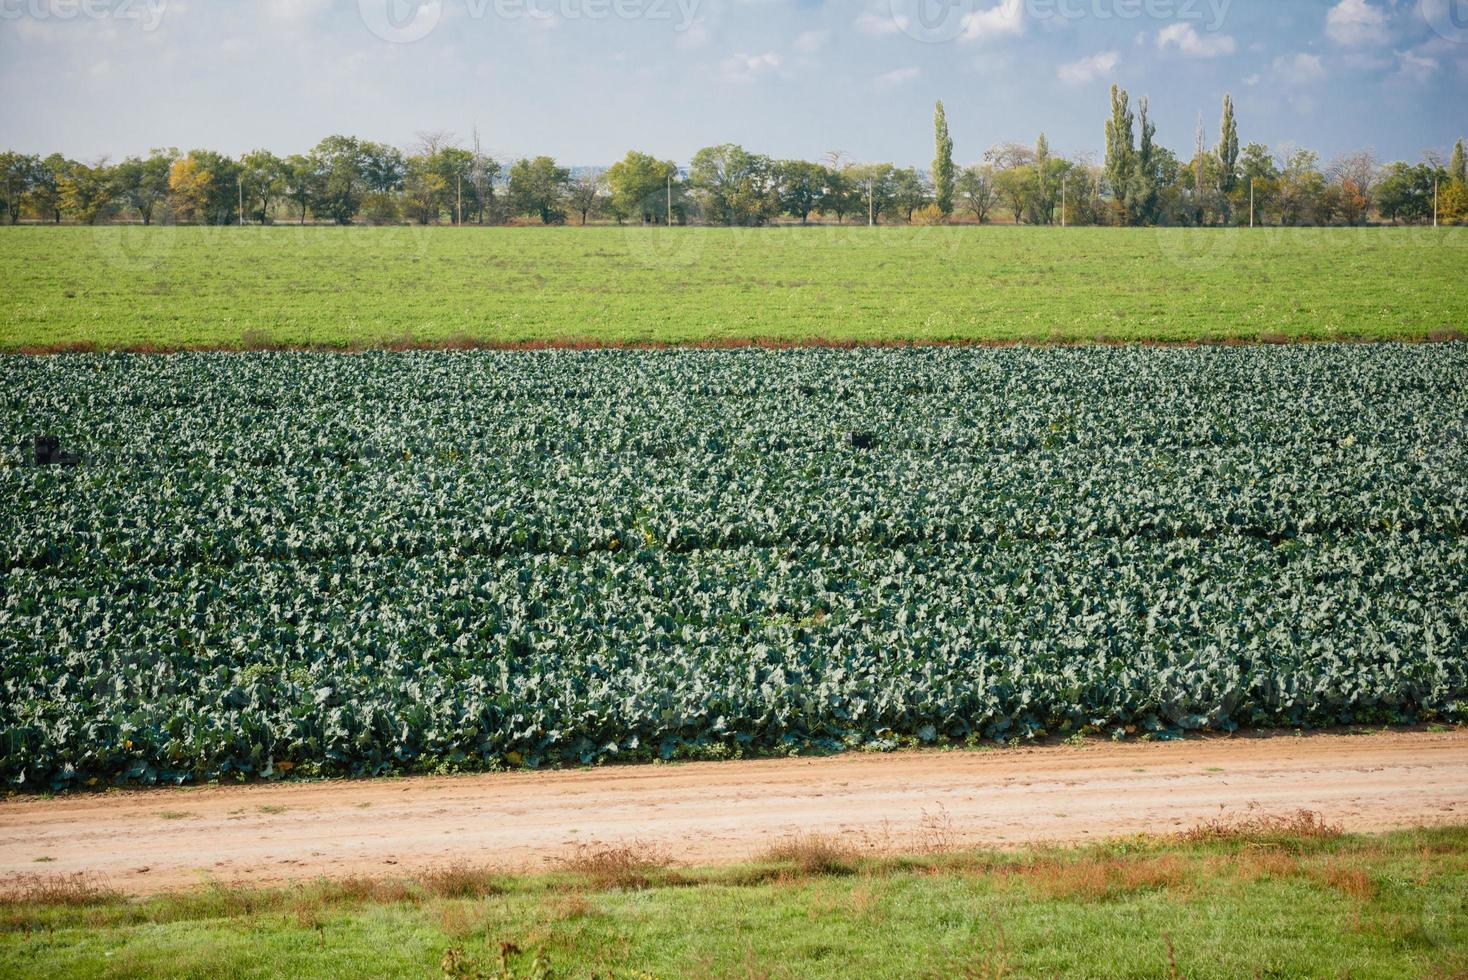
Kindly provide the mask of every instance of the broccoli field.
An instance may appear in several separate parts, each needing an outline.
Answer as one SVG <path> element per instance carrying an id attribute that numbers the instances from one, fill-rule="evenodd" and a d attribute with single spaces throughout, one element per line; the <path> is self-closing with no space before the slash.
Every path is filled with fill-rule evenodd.
<path id="1" fill-rule="evenodd" d="M 466 770 L 1025 738 L 1085 731 L 1169 734 L 1250 726 L 1468 719 L 1468 346 L 1387 344 L 1351 347 L 813 350 L 104 355 L 0 358 L 0 555 L 0 777 L 20 789 L 293 775 Z M 61 462 L 36 466 L 34 436 L 59 436 Z"/>

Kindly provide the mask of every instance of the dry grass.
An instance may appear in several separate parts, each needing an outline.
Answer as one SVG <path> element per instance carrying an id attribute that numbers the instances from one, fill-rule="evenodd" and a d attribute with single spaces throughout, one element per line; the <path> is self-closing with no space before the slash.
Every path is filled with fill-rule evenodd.
<path id="1" fill-rule="evenodd" d="M 960 847 L 961 835 L 951 815 L 946 808 L 939 804 L 934 811 L 923 810 L 921 820 L 915 836 L 915 853 L 919 855 L 937 855 L 951 853 Z"/>
<path id="2" fill-rule="evenodd" d="M 22 874 L 0 881 L 0 906 L 62 906 L 75 908 L 110 904 L 122 899 L 121 893 L 112 888 L 104 875 L 88 872 L 79 872 L 70 874 Z"/>
<path id="3" fill-rule="evenodd" d="M 1121 857 L 1096 854 L 1074 858 L 1058 857 L 1017 865 L 1006 873 L 1035 893 L 1051 899 L 1073 899 L 1085 902 L 1101 902 L 1146 891 L 1183 890 L 1196 875 L 1189 863 L 1174 855 L 1155 857 Z"/>
<path id="4" fill-rule="evenodd" d="M 429 895 L 441 898 L 479 898 L 505 893 L 504 874 L 497 869 L 463 864 L 453 864 L 430 869 L 418 875 L 416 880 Z"/>
<path id="5" fill-rule="evenodd" d="M 670 855 L 662 849 L 637 842 L 618 845 L 604 845 L 588 844 L 579 846 L 574 853 L 559 862 L 559 869 L 587 879 L 593 887 L 603 890 L 642 890 L 659 883 L 667 883 L 665 873 L 672 863 Z"/>
<path id="6" fill-rule="evenodd" d="M 1232 869 L 1235 875 L 1243 881 L 1250 882 L 1261 880 L 1281 880 L 1299 876 L 1301 872 L 1300 862 L 1295 856 L 1275 850 L 1255 850 L 1240 856 L 1234 860 Z"/>
<path id="7" fill-rule="evenodd" d="M 1335 889 L 1345 896 L 1360 901 L 1369 901 L 1377 896 L 1378 890 L 1375 880 L 1363 869 L 1340 859 L 1332 859 L 1324 864 L 1311 869 L 1311 877 L 1322 884 Z"/>
<path id="8" fill-rule="evenodd" d="M 395 878 L 374 878 L 363 874 L 337 879 L 323 879 L 305 890 L 303 897 L 322 905 L 379 903 L 390 904 L 414 901 L 419 897 L 411 882 Z"/>
<path id="9" fill-rule="evenodd" d="M 597 914 L 596 908 L 584 894 L 577 892 L 571 892 L 554 896 L 542 902 L 543 922 L 554 923 L 574 922 L 589 918 Z"/>
<path id="10" fill-rule="evenodd" d="M 1295 847 L 1305 844 L 1339 839 L 1344 833 L 1340 826 L 1327 823 L 1319 812 L 1300 810 L 1284 814 L 1270 814 L 1254 809 L 1242 815 L 1219 817 L 1178 835 L 1175 839 L 1188 844 L 1232 844 L 1262 846 Z"/>
<path id="11" fill-rule="evenodd" d="M 444 904 L 439 910 L 439 929 L 449 938 L 459 940 L 488 934 L 495 921 L 493 913 L 484 903 L 453 902 Z"/>
<path id="12" fill-rule="evenodd" d="M 841 876 L 855 873 L 863 859 L 863 848 L 858 844 L 833 835 L 814 833 L 801 833 L 773 844 L 758 855 L 756 860 L 762 863 L 790 866 L 803 876 Z"/>

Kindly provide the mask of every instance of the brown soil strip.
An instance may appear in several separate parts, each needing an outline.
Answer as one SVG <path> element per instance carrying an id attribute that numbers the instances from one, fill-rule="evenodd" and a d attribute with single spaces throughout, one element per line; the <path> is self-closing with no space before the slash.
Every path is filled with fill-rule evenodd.
<path id="1" fill-rule="evenodd" d="M 460 862 L 535 871 L 585 845 L 639 842 L 666 850 L 682 863 L 742 862 L 770 843 L 803 831 L 848 835 L 857 840 L 919 843 L 934 831 L 960 846 L 1082 842 L 1123 835 L 1181 831 L 1218 817 L 1309 809 L 1353 832 L 1468 821 L 1468 731 L 1425 733 L 1221 738 L 1162 744 L 1111 744 L 984 752 L 933 752 L 707 764 L 623 767 L 583 771 L 125 792 L 0 801 L 0 880 L 15 874 L 97 872 L 114 887 L 136 895 L 187 888 L 212 880 L 263 885 L 350 874 L 392 876 Z"/>

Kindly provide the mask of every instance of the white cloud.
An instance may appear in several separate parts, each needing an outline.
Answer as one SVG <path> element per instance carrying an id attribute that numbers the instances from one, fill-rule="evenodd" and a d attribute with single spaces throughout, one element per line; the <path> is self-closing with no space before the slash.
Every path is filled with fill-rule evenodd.
<path id="1" fill-rule="evenodd" d="M 855 23 L 856 28 L 863 33 L 874 36 L 885 36 L 906 32 L 911 20 L 905 16 L 894 13 L 886 15 L 873 14 L 868 12 L 859 15 Z"/>
<path id="2" fill-rule="evenodd" d="M 739 82 L 750 82 L 765 74 L 779 69 L 782 65 L 782 59 L 775 53 L 769 52 L 757 55 L 737 54 L 725 60 L 721 66 L 721 75 L 726 81 Z"/>
<path id="3" fill-rule="evenodd" d="M 1400 63 L 1395 76 L 1408 81 L 1426 83 L 1440 69 L 1441 65 L 1437 59 L 1421 51 L 1408 50 L 1396 52 Z"/>
<path id="4" fill-rule="evenodd" d="M 1365 0 L 1341 0 L 1326 15 L 1326 33 L 1330 39 L 1341 45 L 1353 46 L 1381 41 L 1386 23 L 1386 15 L 1384 11 L 1371 5 Z"/>
<path id="5" fill-rule="evenodd" d="M 1058 69 L 1058 78 L 1067 84 L 1082 85 L 1110 75 L 1119 63 L 1119 52 L 1109 51 L 1096 54 L 1072 63 L 1063 65 Z"/>
<path id="6" fill-rule="evenodd" d="M 914 80 L 920 76 L 920 69 L 916 67 L 906 67 L 887 72 L 877 77 L 874 81 L 874 85 L 879 88 L 893 88 Z"/>
<path id="7" fill-rule="evenodd" d="M 796 37 L 793 45 L 796 50 L 802 53 L 809 54 L 815 53 L 824 47 L 830 39 L 831 35 L 830 31 L 824 30 L 811 30 L 802 33 Z"/>
<path id="8" fill-rule="evenodd" d="M 1291 56 L 1282 56 L 1275 59 L 1272 66 L 1273 73 L 1278 80 L 1292 84 L 1303 84 L 1323 79 L 1327 73 L 1319 56 L 1301 52 Z"/>
<path id="9" fill-rule="evenodd" d="M 1023 0 L 1000 0 L 995 6 L 989 9 L 972 11 L 964 16 L 961 38 L 966 41 L 980 41 L 1023 34 L 1025 29 L 1025 12 Z"/>
<path id="10" fill-rule="evenodd" d="M 1200 35 L 1191 23 L 1178 22 L 1168 26 L 1157 34 L 1157 48 L 1162 49 L 1175 46 L 1181 53 L 1200 58 L 1211 58 L 1233 54 L 1237 48 L 1236 39 L 1227 35 L 1216 34 Z"/>

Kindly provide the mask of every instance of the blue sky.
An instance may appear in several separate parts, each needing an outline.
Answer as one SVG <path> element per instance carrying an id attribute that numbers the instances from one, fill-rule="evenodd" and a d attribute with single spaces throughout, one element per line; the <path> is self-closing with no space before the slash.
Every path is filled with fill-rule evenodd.
<path id="1" fill-rule="evenodd" d="M 1325 156 L 1371 146 L 1384 158 L 1413 158 L 1468 133 L 1468 0 L 433 0 L 0 0 L 0 146 L 85 158 L 143 152 L 153 146 L 206 147 L 234 154 L 259 146 L 294 153 L 337 131 L 409 147 L 419 131 L 481 132 L 485 146 L 505 156 L 546 152 L 570 164 L 606 164 L 633 147 L 684 161 L 699 147 L 728 140 L 774 156 L 816 158 L 838 148 L 856 159 L 924 165 L 932 155 L 931 104 L 945 100 L 959 159 L 969 163 L 1000 141 L 1031 142 L 1042 129 L 1060 153 L 1100 152 L 1111 81 L 1151 98 L 1163 143 L 1190 153 L 1197 113 L 1203 112 L 1209 145 L 1215 141 L 1221 96 L 1234 93 L 1244 141 L 1306 145 Z"/>

